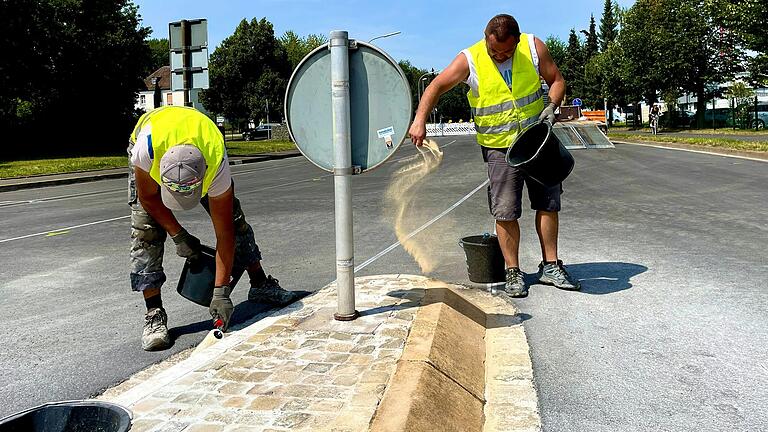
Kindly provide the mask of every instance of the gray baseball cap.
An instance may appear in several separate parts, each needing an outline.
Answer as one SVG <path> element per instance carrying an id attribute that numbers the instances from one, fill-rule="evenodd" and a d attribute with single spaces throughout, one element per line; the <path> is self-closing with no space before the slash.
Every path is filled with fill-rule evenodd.
<path id="1" fill-rule="evenodd" d="M 194 208 L 200 201 L 202 194 L 202 186 L 207 166 L 204 156 L 196 146 L 188 144 L 172 146 L 162 157 L 160 163 L 160 172 L 162 180 L 161 195 L 163 203 L 171 210 L 188 210 Z"/>

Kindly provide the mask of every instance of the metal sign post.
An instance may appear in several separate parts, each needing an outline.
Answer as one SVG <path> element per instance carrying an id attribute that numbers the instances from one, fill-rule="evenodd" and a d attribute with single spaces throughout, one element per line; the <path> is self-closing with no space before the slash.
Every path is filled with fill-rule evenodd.
<path id="1" fill-rule="evenodd" d="M 338 294 L 338 306 L 334 317 L 338 320 L 353 320 L 359 315 L 355 308 L 353 230 L 353 214 L 351 186 L 353 175 L 362 174 L 381 165 L 392 156 L 405 138 L 411 118 L 411 92 L 405 75 L 394 60 L 378 48 L 366 42 L 350 40 L 346 31 L 332 31 L 330 35 L 330 42 L 309 53 L 297 66 L 288 84 L 285 100 L 286 121 L 291 137 L 306 158 L 320 168 L 334 174 L 336 248 L 336 267 Z"/>
<path id="2" fill-rule="evenodd" d="M 351 186 L 352 165 L 351 160 L 351 142 L 348 33 L 344 31 L 333 31 L 330 35 L 330 42 L 333 130 L 333 145 L 335 204 L 336 252 L 336 266 L 338 297 L 338 309 L 334 316 L 338 320 L 354 320 L 359 315 L 355 308 L 353 228 Z"/>

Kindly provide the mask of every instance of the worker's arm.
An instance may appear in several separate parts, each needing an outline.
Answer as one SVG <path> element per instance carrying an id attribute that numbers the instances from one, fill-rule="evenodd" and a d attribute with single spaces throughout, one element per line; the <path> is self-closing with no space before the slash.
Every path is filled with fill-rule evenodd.
<path id="1" fill-rule="evenodd" d="M 175 236 L 183 229 L 171 211 L 163 204 L 159 185 L 151 177 L 149 173 L 139 168 L 134 166 L 135 180 L 139 200 L 144 210 L 170 235 Z"/>
<path id="2" fill-rule="evenodd" d="M 468 78 L 469 74 L 469 66 L 466 57 L 463 53 L 459 53 L 449 66 L 436 77 L 425 90 L 422 96 L 412 124 L 409 130 L 409 134 L 413 143 L 420 147 L 426 136 L 426 121 L 429 114 L 438 102 L 440 96 Z"/>
<path id="3" fill-rule="evenodd" d="M 545 80 L 549 87 L 549 99 L 555 106 L 559 106 L 563 100 L 566 88 L 566 84 L 564 79 L 547 48 L 545 43 L 536 36 L 535 43 L 537 53 L 539 57 L 539 70 L 541 77 Z"/>
<path id="4" fill-rule="evenodd" d="M 215 285 L 220 286 L 229 285 L 234 258 L 234 244 L 235 246 L 233 219 L 233 198 L 234 194 L 232 185 L 228 190 L 222 194 L 214 197 L 209 196 L 209 209 L 217 240 L 216 251 L 216 268 Z"/>

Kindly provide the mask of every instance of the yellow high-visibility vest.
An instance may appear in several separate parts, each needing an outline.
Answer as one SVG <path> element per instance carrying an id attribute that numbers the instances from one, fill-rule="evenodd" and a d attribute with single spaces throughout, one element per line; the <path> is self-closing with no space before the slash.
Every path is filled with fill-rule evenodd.
<path id="1" fill-rule="evenodd" d="M 160 162 L 164 154 L 172 147 L 177 145 L 190 144 L 198 148 L 204 157 L 207 165 L 203 181 L 202 194 L 205 196 L 224 158 L 225 148 L 223 136 L 216 125 L 205 115 L 193 108 L 178 106 L 164 106 L 148 112 L 141 116 L 131 136 L 132 142 L 136 142 L 139 133 L 146 124 L 151 124 L 151 133 L 148 138 L 152 160 L 150 175 L 158 184 L 162 184 L 160 169 Z"/>
<path id="2" fill-rule="evenodd" d="M 538 73 L 532 59 L 528 35 L 523 32 L 512 59 L 512 82 L 511 88 L 507 85 L 493 59 L 488 55 L 484 38 L 468 49 L 472 57 L 477 72 L 478 84 L 477 96 L 471 88 L 467 95 L 475 120 L 475 127 L 477 134 L 477 142 L 482 146 L 492 148 L 508 148 L 520 131 L 537 122 L 540 114 L 544 108 L 543 92 Z"/>

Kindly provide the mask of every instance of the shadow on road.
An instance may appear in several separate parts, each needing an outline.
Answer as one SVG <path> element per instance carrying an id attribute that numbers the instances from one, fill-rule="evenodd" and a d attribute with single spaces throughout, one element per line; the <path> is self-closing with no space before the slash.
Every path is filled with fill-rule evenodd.
<path id="1" fill-rule="evenodd" d="M 423 307 L 436 303 L 444 303 L 487 329 L 492 328 L 507 327 L 519 324 L 531 318 L 531 314 L 519 313 L 512 315 L 507 314 L 485 313 L 470 302 L 447 288 L 429 288 L 426 296 L 423 289 L 412 289 L 391 291 L 386 294 L 395 298 L 408 299 L 406 303 L 385 305 L 359 311 L 361 317 L 413 308 Z"/>
<path id="2" fill-rule="evenodd" d="M 250 321 L 257 316 L 281 307 L 260 303 L 256 303 L 249 301 L 243 301 L 235 306 L 234 311 L 229 324 L 229 328 L 233 330 L 238 328 L 239 325 Z M 169 330 L 169 334 L 172 340 L 174 340 L 183 335 L 212 330 L 213 326 L 212 319 L 210 319 L 171 328 Z M 312 293 L 306 291 L 298 291 L 304 294 L 298 301 Z"/>
<path id="3" fill-rule="evenodd" d="M 631 278 L 640 274 L 648 270 L 648 267 L 638 264 L 619 262 L 598 262 L 594 263 L 569 264 L 566 267 L 569 273 L 581 282 L 582 286 L 581 293 L 599 295 L 608 294 L 632 288 Z M 534 273 L 532 283 L 539 283 Z"/>

